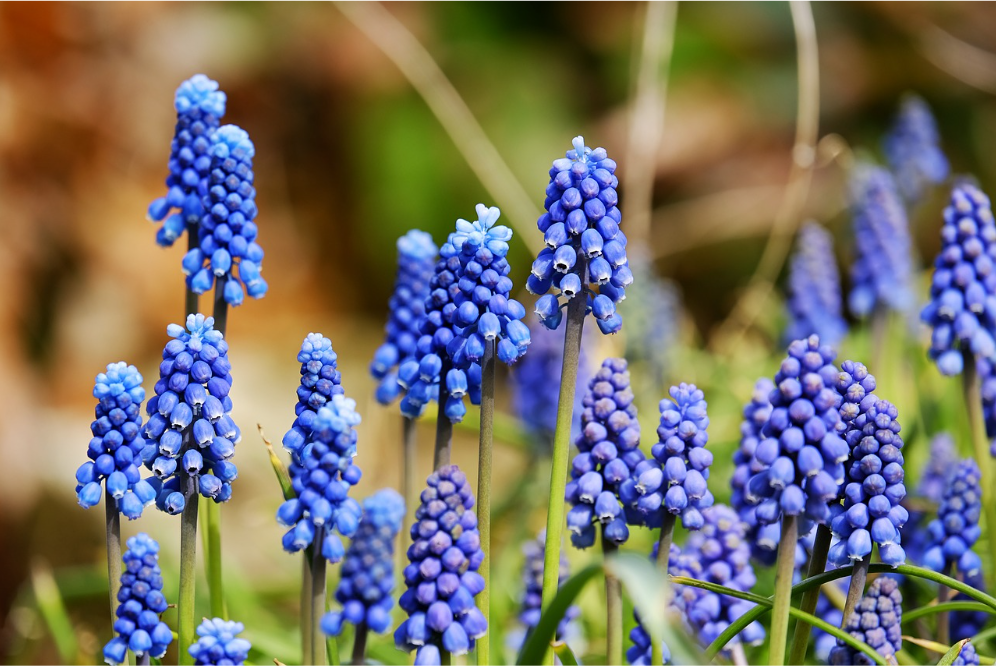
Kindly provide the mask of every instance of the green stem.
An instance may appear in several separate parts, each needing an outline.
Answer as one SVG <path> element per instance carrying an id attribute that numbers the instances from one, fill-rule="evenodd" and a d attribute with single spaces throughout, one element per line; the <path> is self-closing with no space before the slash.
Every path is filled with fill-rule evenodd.
<path id="1" fill-rule="evenodd" d="M 210 606 L 212 617 L 228 618 L 223 592 L 221 556 L 221 531 L 220 504 L 209 500 L 205 505 L 206 511 L 204 516 L 207 547 L 205 556 L 207 568 L 208 584 L 210 595 Z"/>
<path id="2" fill-rule="evenodd" d="M 195 621 L 196 546 L 197 537 L 198 497 L 197 480 L 182 472 L 181 477 L 181 484 L 184 489 L 185 503 L 181 516 L 180 573 L 178 604 L 178 645 L 179 661 L 181 665 L 194 665 L 193 658 L 186 649 L 194 643 Z"/>
<path id="3" fill-rule="evenodd" d="M 785 663 L 785 657 L 791 602 L 793 573 L 795 565 L 795 554 L 798 538 L 798 525 L 796 516 L 787 515 L 783 517 L 776 566 L 775 592 L 773 601 L 769 661 L 771 665 L 779 667 Z"/>
<path id="4" fill-rule="evenodd" d="M 607 646 L 607 665 L 623 665 L 623 611 L 622 588 L 621 583 L 616 576 L 612 574 L 606 568 L 605 575 Z M 603 524 L 602 533 L 602 545 L 604 560 L 608 561 L 618 550 L 618 546 L 613 542 L 605 538 L 605 528 Z M 651 642 L 655 645 L 659 642 Z"/>
<path id="5" fill-rule="evenodd" d="M 137 665 L 142 666 L 149 666 L 151 663 L 151 656 L 150 652 L 146 651 L 142 656 L 142 657 L 137 660 Z"/>
<path id="6" fill-rule="evenodd" d="M 867 557 L 861 560 L 854 562 L 852 572 L 850 583 L 843 611 L 842 618 L 841 629 L 846 629 L 850 617 L 864 594 L 864 590 L 870 565 L 870 553 Z"/>
<path id="7" fill-rule="evenodd" d="M 122 564 L 120 521 L 120 513 L 117 507 L 116 501 L 106 489 L 104 496 L 107 557 L 110 609 L 112 624 L 116 621 L 116 610 L 119 604 L 117 599 L 121 584 Z"/>
<path id="8" fill-rule="evenodd" d="M 975 458 L 981 473 L 980 486 L 983 499 L 989 499 L 982 503 L 986 521 L 986 533 L 991 538 L 987 540 L 990 550 L 990 565 L 988 581 L 989 586 L 996 585 L 996 531 L 996 503 L 992 494 L 993 486 L 990 445 L 986 430 L 982 406 L 981 385 L 973 354 L 964 351 L 963 356 L 963 393 L 970 423 Z"/>
<path id="9" fill-rule="evenodd" d="M 450 464 L 451 457 L 453 424 L 445 413 L 445 406 L 449 396 L 446 384 L 446 376 L 450 368 L 450 363 L 448 358 L 444 356 L 440 376 L 438 398 L 438 408 L 436 428 L 436 435 L 433 465 L 435 470 Z"/>
<path id="10" fill-rule="evenodd" d="M 418 492 L 420 485 L 418 481 L 417 466 L 417 431 L 415 419 L 403 416 L 403 462 L 404 466 L 402 483 L 407 512 L 411 514 L 420 503 Z"/>
<path id="11" fill-rule="evenodd" d="M 832 536 L 830 529 L 825 525 L 818 525 L 806 579 L 819 575 L 824 572 Z M 804 664 L 811 632 L 811 625 L 799 619 L 796 624 L 794 632 L 792 646 L 789 656 L 789 665 L 800 665 Z M 820 588 L 816 587 L 805 592 L 802 597 L 800 609 L 809 614 L 814 614 L 820 594 Z"/>
<path id="12" fill-rule="evenodd" d="M 666 575 L 668 574 L 670 548 L 673 541 L 673 534 L 677 516 L 665 511 L 662 520 L 662 524 L 658 544 L 656 563 L 659 569 Z M 653 640 L 651 644 L 651 665 L 659 665 L 663 664 L 663 646 L 661 641 Z M 670 603 L 670 599 L 666 602 Z"/>
<path id="13" fill-rule="evenodd" d="M 185 303 L 184 322 L 187 314 L 195 314 L 199 312 L 199 296 L 186 285 L 185 292 Z M 188 222 L 186 228 L 188 239 L 188 251 L 199 247 L 199 240 L 198 223 L 194 222 L 192 223 Z"/>
<path id="14" fill-rule="evenodd" d="M 302 581 L 300 599 L 301 650 L 303 664 L 307 664 L 311 657 L 311 590 L 312 586 L 311 569 L 311 549 L 310 547 L 303 552 L 302 561 Z"/>
<path id="15" fill-rule="evenodd" d="M 311 660 L 306 664 L 317 665 L 325 665 L 325 648 L 320 623 L 326 607 L 326 560 L 322 553 L 321 547 L 324 536 L 324 528 L 317 528 L 312 546 L 313 552 L 312 567 L 310 628 L 311 640 Z"/>
<path id="16" fill-rule="evenodd" d="M 949 644 L 950 632 L 950 618 L 949 614 L 945 612 L 940 614 L 937 619 L 937 638 L 940 643 Z M 946 603 L 950 595 L 950 589 L 941 583 L 938 590 L 937 603 L 940 604 Z M 943 574 L 947 574 L 946 570 Z"/>
<path id="17" fill-rule="evenodd" d="M 340 663 L 340 656 L 338 642 L 338 638 L 331 635 L 327 635 L 325 640 L 326 656 L 329 665 L 333 667 L 339 667 Z M 326 590 L 326 597 L 324 610 L 326 614 L 331 608 L 332 595 Z"/>
<path id="18" fill-rule="evenodd" d="M 368 632 L 368 628 L 365 622 L 362 622 L 356 626 L 352 657 L 352 665 L 361 665 L 365 664 L 365 656 Z"/>
<path id="19" fill-rule="evenodd" d="M 451 656 L 450 652 L 441 647 L 439 648 L 440 654 L 440 666 L 448 666 L 452 664 Z"/>
<path id="20" fill-rule="evenodd" d="M 478 606 L 490 628 L 491 542 L 491 492 L 493 448 L 493 425 L 495 393 L 496 340 L 486 341 L 485 353 L 482 363 L 482 388 L 480 412 L 481 416 L 479 447 L 479 467 L 477 504 L 478 526 L 484 558 L 478 572 L 484 579 L 485 585 L 478 597 Z M 486 633 L 476 641 L 477 665 L 490 665 L 490 634 Z"/>

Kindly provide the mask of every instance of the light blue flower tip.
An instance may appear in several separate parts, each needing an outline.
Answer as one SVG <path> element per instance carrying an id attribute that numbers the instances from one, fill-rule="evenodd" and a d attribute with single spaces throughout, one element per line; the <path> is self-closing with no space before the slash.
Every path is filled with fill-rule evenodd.
<path id="1" fill-rule="evenodd" d="M 585 143 L 583 137 L 579 135 L 572 140 L 572 144 L 575 150 L 577 155 L 577 159 L 583 159 L 585 152 Z"/>
<path id="2" fill-rule="evenodd" d="M 400 255 L 411 261 L 421 261 L 434 258 L 438 254 L 438 249 L 432 238 L 431 234 L 420 230 L 413 229 L 409 231 L 397 240 L 397 248 Z"/>
<path id="3" fill-rule="evenodd" d="M 181 83 L 176 91 L 174 105 L 177 112 L 182 114 L 187 113 L 195 108 L 219 118 L 225 114 L 226 94 L 219 90 L 219 83 L 202 74 L 196 74 L 189 79 Z"/>
<path id="4" fill-rule="evenodd" d="M 214 137 L 214 143 L 211 150 L 214 156 L 223 159 L 233 152 L 240 149 L 245 152 L 246 157 L 250 158 L 254 157 L 255 153 L 254 145 L 246 131 L 236 125 L 229 124 L 219 128 Z"/>

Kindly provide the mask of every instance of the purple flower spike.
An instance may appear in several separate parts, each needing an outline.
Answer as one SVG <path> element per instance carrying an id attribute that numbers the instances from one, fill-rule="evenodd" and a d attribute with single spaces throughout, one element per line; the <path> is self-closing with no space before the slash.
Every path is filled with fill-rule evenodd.
<path id="1" fill-rule="evenodd" d="M 800 231 L 795 254 L 791 260 L 789 278 L 789 323 L 786 330 L 786 338 L 790 341 L 816 334 L 827 344 L 836 346 L 847 332 L 847 324 L 843 318 L 839 275 L 833 250 L 833 238 L 828 231 L 815 222 L 807 222 Z"/>
<path id="2" fill-rule="evenodd" d="M 860 601 L 848 620 L 845 629 L 854 637 L 868 644 L 886 659 L 893 658 L 902 649 L 902 633 L 901 629 L 902 613 L 902 597 L 897 580 L 890 577 L 878 577 L 871 583 L 866 594 Z M 829 665 L 875 665 L 868 656 L 854 649 L 838 638 L 837 645 L 829 652 Z"/>
<path id="3" fill-rule="evenodd" d="M 930 187 L 938 185 L 948 177 L 949 163 L 939 145 L 939 136 L 935 120 L 927 103 L 920 96 L 911 95 L 904 99 L 891 131 L 885 138 L 884 148 L 888 161 L 905 200 L 915 202 L 923 198 Z"/>
<path id="4" fill-rule="evenodd" d="M 117 598 L 120 603 L 116 610 L 117 619 L 113 626 L 116 636 L 104 646 L 104 658 L 110 664 L 124 664 L 129 649 L 139 657 L 147 656 L 162 658 L 173 638 L 171 629 L 159 619 L 169 606 L 162 592 L 164 584 L 159 563 L 159 544 L 143 532 L 127 540 L 127 549 L 123 556 L 124 566 Z"/>
<path id="5" fill-rule="evenodd" d="M 961 461 L 950 478 L 935 519 L 928 526 L 930 543 L 923 557 L 923 566 L 936 571 L 948 571 L 952 565 L 957 566 L 958 572 L 968 577 L 975 575 L 981 568 L 981 560 L 972 548 L 982 533 L 979 524 L 982 505 L 982 493 L 980 485 L 981 472 L 974 459 L 968 458 Z"/>

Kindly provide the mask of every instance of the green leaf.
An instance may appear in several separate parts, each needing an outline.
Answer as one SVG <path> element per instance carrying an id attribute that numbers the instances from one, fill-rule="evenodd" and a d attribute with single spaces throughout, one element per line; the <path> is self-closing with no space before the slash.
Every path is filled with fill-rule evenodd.
<path id="1" fill-rule="evenodd" d="M 76 662 L 78 657 L 78 646 L 74 629 L 55 579 L 50 568 L 45 564 L 39 561 L 33 564 L 31 568 L 31 581 L 35 599 L 40 613 L 49 629 L 51 635 L 61 660 L 66 664 L 72 664 Z"/>
<path id="2" fill-rule="evenodd" d="M 559 659 L 562 665 L 566 667 L 577 667 L 579 663 L 573 652 L 566 643 L 557 641 L 553 645 L 553 649 L 556 655 Z"/>
<path id="3" fill-rule="evenodd" d="M 542 664 L 547 651 L 556 634 L 556 628 L 568 609 L 586 585 L 598 574 L 603 572 L 603 566 L 599 563 L 588 566 L 571 577 L 560 586 L 557 594 L 542 615 L 536 626 L 529 635 L 516 661 L 516 665 L 538 665 Z"/>
<path id="4" fill-rule="evenodd" d="M 946 612 L 960 611 L 983 612 L 996 615 L 996 610 L 989 606 L 978 602 L 956 601 L 924 606 L 908 611 L 903 611 L 902 623 L 905 624 L 925 616 Z"/>
<path id="5" fill-rule="evenodd" d="M 971 641 L 967 638 L 956 643 L 945 653 L 937 664 L 939 666 L 945 666 L 952 665 L 960 653 L 965 644 Z"/>
<path id="6" fill-rule="evenodd" d="M 257 429 L 262 440 L 268 451 L 270 462 L 282 490 L 283 496 L 286 501 L 295 498 L 296 494 L 293 489 L 287 467 L 274 451 L 272 444 L 267 438 L 264 433 L 261 424 L 257 424 Z"/>

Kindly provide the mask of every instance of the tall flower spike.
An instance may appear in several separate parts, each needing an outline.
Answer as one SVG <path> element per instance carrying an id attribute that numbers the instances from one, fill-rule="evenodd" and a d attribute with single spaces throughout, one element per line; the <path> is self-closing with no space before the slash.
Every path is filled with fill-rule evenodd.
<path id="1" fill-rule="evenodd" d="M 939 145 L 939 135 L 935 120 L 927 103 L 920 96 L 910 95 L 903 100 L 893 126 L 884 141 L 884 151 L 903 196 L 907 201 L 914 202 L 922 198 L 928 188 L 939 184 L 947 178 L 949 171 L 949 163 Z"/>
<path id="2" fill-rule="evenodd" d="M 242 434 L 230 416 L 232 404 L 229 394 L 232 384 L 231 365 L 228 359 L 228 345 L 221 333 L 213 328 L 214 320 L 201 314 L 189 314 L 185 328 L 174 323 L 166 328 L 172 339 L 165 346 L 159 370 L 160 378 L 154 389 L 155 394 L 147 403 L 148 420 L 145 426 L 145 435 L 149 441 L 143 452 L 143 461 L 163 483 L 156 502 L 160 510 L 179 515 L 185 504 L 179 485 L 178 467 L 182 466 L 189 475 L 197 478 L 200 494 L 219 503 L 228 500 L 232 494 L 232 483 L 239 473 L 231 459 Z"/>
<path id="3" fill-rule="evenodd" d="M 297 392 L 298 400 L 295 406 L 296 417 L 291 429 L 284 436 L 282 442 L 285 449 L 291 453 L 292 466 L 299 464 L 301 451 L 311 439 L 318 410 L 325 405 L 336 395 L 342 395 L 344 391 L 341 386 L 341 374 L 337 369 L 337 356 L 332 347 L 331 341 L 320 333 L 308 333 L 296 358 L 301 364 L 300 372 L 301 378 Z"/>
<path id="4" fill-rule="evenodd" d="M 603 525 L 605 537 L 619 545 L 629 538 L 626 514 L 621 496 L 621 486 L 646 458 L 639 448 L 640 430 L 626 359 L 608 358 L 591 381 L 583 400 L 582 429 L 576 441 L 579 452 L 571 466 L 571 481 L 566 485 L 565 498 L 573 506 L 566 516 L 573 546 L 583 549 L 593 545 L 596 537 L 595 525 Z M 655 502 L 660 506 L 659 496 Z"/>
<path id="5" fill-rule="evenodd" d="M 625 290 L 633 281 L 626 254 L 626 235 L 620 231 L 621 214 L 618 207 L 616 165 L 603 148 L 589 149 L 582 136 L 573 138 L 573 150 L 567 151 L 566 157 L 553 161 L 544 206 L 546 211 L 538 220 L 538 229 L 545 234 L 546 247 L 534 261 L 527 287 L 530 292 L 540 296 L 535 309 L 545 326 L 554 330 L 559 325 L 566 302 L 577 296 L 587 299 L 587 307 L 595 316 L 599 329 L 605 334 L 617 333 L 621 329 L 622 321 L 614 305 L 625 298 Z M 558 290 L 555 294 L 547 294 L 551 288 Z"/>
<path id="6" fill-rule="evenodd" d="M 996 228 L 988 197 L 973 185 L 963 183 L 954 187 L 950 203 L 943 212 L 944 223 L 941 232 L 943 247 L 935 261 L 931 287 L 931 300 L 921 311 L 921 320 L 933 328 L 929 355 L 935 361 L 940 372 L 946 375 L 957 375 L 963 371 L 963 353 L 970 352 L 977 358 L 993 360 L 996 355 L 996 342 L 993 337 L 996 330 L 996 274 L 993 270 L 992 254 L 996 251 Z"/>
<path id="7" fill-rule="evenodd" d="M 626 358 L 633 362 L 647 361 L 652 371 L 651 376 L 655 385 L 662 384 L 673 362 L 672 358 L 680 338 L 682 317 L 682 300 L 680 288 L 676 283 L 657 275 L 652 262 L 646 252 L 635 250 L 629 253 L 629 264 L 635 277 L 633 283 L 627 290 L 628 297 L 619 304 L 619 311 L 627 323 L 626 348 Z"/>
<path id="8" fill-rule="evenodd" d="M 210 150 L 220 119 L 225 113 L 226 96 L 217 83 L 203 74 L 197 74 L 180 84 L 176 91 L 174 102 L 177 118 L 168 167 L 169 171 L 166 181 L 167 195 L 154 200 L 148 208 L 148 218 L 155 222 L 163 222 L 156 235 L 157 244 L 169 247 L 182 235 L 188 224 L 199 224 L 203 211 L 201 199 L 207 191 L 207 181 L 211 166 Z"/>
<path id="9" fill-rule="evenodd" d="M 956 565 L 959 572 L 967 576 L 972 576 L 981 569 L 981 558 L 971 549 L 982 533 L 979 524 L 981 505 L 980 471 L 977 463 L 970 457 L 960 462 L 949 481 L 936 517 L 928 526 L 930 545 L 924 555 L 923 566 L 938 572 L 948 572 L 952 565 Z"/>
<path id="10" fill-rule="evenodd" d="M 847 621 L 845 629 L 851 636 L 868 644 L 887 660 L 895 657 L 902 647 L 902 633 L 901 629 L 902 611 L 902 597 L 897 580 L 890 577 L 878 577 L 870 585 L 867 592 Z M 875 665 L 868 656 L 854 649 L 838 638 L 837 646 L 832 649 L 829 655 L 830 665 Z"/>
<path id="11" fill-rule="evenodd" d="M 226 125 L 217 130 L 210 150 L 211 164 L 207 190 L 203 196 L 202 203 L 204 211 L 200 226 L 199 247 L 189 251 L 182 260 L 189 288 L 199 295 L 211 289 L 217 277 L 225 300 L 230 306 L 238 306 L 243 302 L 245 293 L 254 298 L 262 298 L 269 287 L 260 274 L 264 251 L 256 241 L 258 230 L 255 220 L 258 210 L 255 201 L 254 175 L 252 165 L 255 149 L 247 133 L 236 125 Z"/>
<path id="12" fill-rule="evenodd" d="M 376 394 L 377 401 L 386 405 L 395 399 L 402 389 L 398 381 L 397 369 L 399 365 L 416 356 L 416 344 L 420 335 L 419 329 L 425 314 L 425 300 L 429 295 L 429 284 L 432 277 L 438 250 L 430 234 L 417 230 L 411 230 L 397 240 L 398 268 L 393 293 L 389 302 L 389 318 L 385 328 L 386 340 L 376 351 L 370 367 L 371 374 L 378 383 Z"/>
<path id="13" fill-rule="evenodd" d="M 981 383 L 981 390 L 984 422 L 987 436 L 990 440 L 990 454 L 996 458 L 996 364 L 993 360 L 976 358 L 976 367 Z"/>
<path id="14" fill-rule="evenodd" d="M 953 470 L 957 467 L 958 459 L 955 443 L 950 434 L 941 431 L 931 439 L 929 457 L 924 463 L 920 473 L 915 495 L 933 505 L 940 505 Z M 907 534 L 926 534 L 930 518 L 926 512 L 918 511 L 910 511 L 906 529 Z M 909 540 L 905 546 L 908 560 L 916 565 L 922 565 L 926 546 L 923 540 Z"/>
<path id="15" fill-rule="evenodd" d="M 864 164 L 856 168 L 850 184 L 856 257 L 851 271 L 852 287 L 848 300 L 849 309 L 856 317 L 866 317 L 879 307 L 906 314 L 914 304 L 912 285 L 913 274 L 911 242 L 906 214 L 898 195 L 892 175 L 885 168 Z"/>
<path id="16" fill-rule="evenodd" d="M 126 660 L 126 651 L 131 650 L 139 659 L 146 655 L 161 659 L 173 638 L 171 629 L 159 618 L 166 610 L 168 605 L 162 592 L 163 582 L 158 562 L 159 544 L 143 532 L 127 540 L 127 549 L 122 557 L 125 565 L 117 598 L 120 603 L 116 611 L 117 620 L 112 627 L 117 634 L 104 648 L 104 656 L 107 664 L 123 664 Z"/>
<path id="17" fill-rule="evenodd" d="M 141 385 L 143 378 L 135 367 L 120 362 L 107 365 L 106 372 L 96 375 L 93 395 L 98 401 L 95 410 L 95 419 L 91 424 L 92 437 L 87 450 L 89 461 L 80 466 L 76 473 L 78 504 L 87 509 L 99 503 L 104 494 L 104 486 L 113 497 L 120 512 L 131 520 L 140 517 L 144 508 L 155 501 L 157 494 L 156 481 L 141 480 L 139 468 L 146 443 L 141 434 L 141 405 L 145 397 L 145 392 Z"/>
<path id="18" fill-rule="evenodd" d="M 209 619 L 205 618 L 197 628 L 198 640 L 188 648 L 189 654 L 195 659 L 195 665 L 243 665 L 252 646 L 249 641 L 236 635 L 244 631 L 244 623 L 229 621 L 219 618 Z"/>
<path id="19" fill-rule="evenodd" d="M 811 220 L 803 226 L 799 233 L 795 253 L 791 260 L 788 284 L 789 298 L 788 303 L 789 321 L 786 331 L 787 341 L 796 340 L 815 334 L 828 345 L 836 345 L 846 333 L 847 325 L 842 316 L 842 306 L 839 275 L 833 250 L 833 237 L 827 230 Z"/>
<path id="20" fill-rule="evenodd" d="M 362 518 L 343 562 L 340 582 L 335 594 L 336 600 L 343 606 L 342 611 L 331 611 L 322 618 L 321 627 L 327 635 L 338 636 L 347 622 L 356 626 L 364 623 L 372 632 L 383 633 L 390 628 L 394 585 L 394 544 L 405 515 L 405 503 L 401 495 L 392 489 L 383 489 L 364 501 Z"/>
<path id="21" fill-rule="evenodd" d="M 299 462 L 292 474 L 292 485 L 297 497 L 286 501 L 277 510 L 277 522 L 289 528 L 283 538 L 283 547 L 290 554 L 309 547 L 320 535 L 321 553 L 329 562 L 336 563 L 342 560 L 345 550 L 339 536 L 352 537 L 358 528 L 361 512 L 359 504 L 348 496 L 349 488 L 358 483 L 361 477 L 361 470 L 353 462 L 356 452 L 357 435 L 354 428 L 361 420 L 355 401 L 337 393 L 316 411 L 309 438 L 298 454 Z"/>
<path id="22" fill-rule="evenodd" d="M 394 632 L 396 647 L 406 652 L 416 651 L 415 665 L 440 665 L 442 649 L 456 656 L 467 654 L 474 646 L 475 640 L 487 633 L 487 624 L 474 599 L 486 585 L 477 571 L 485 556 L 480 546 L 476 514 L 471 510 L 474 504 L 473 492 L 463 472 L 455 464 L 441 468 L 429 476 L 411 531 L 413 542 L 407 553 L 410 563 L 403 571 L 408 590 L 399 598 L 399 606 L 410 615 Z"/>

